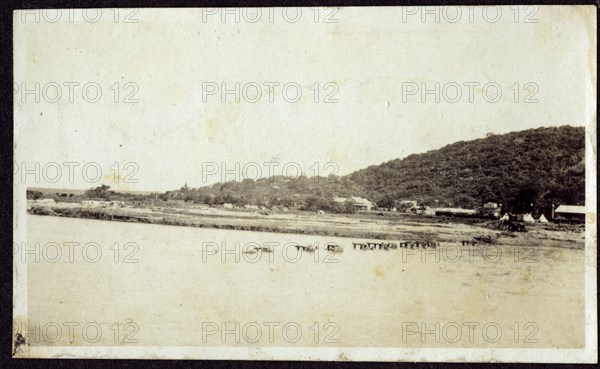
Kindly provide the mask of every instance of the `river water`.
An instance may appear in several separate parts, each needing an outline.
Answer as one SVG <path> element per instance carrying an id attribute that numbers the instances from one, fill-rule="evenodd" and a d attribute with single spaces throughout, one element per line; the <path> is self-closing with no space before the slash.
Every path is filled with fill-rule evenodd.
<path id="1" fill-rule="evenodd" d="M 169 226 L 28 215 L 28 248 L 38 243 L 37 255 L 30 253 L 21 255 L 28 264 L 28 316 L 30 328 L 39 323 L 40 338 L 29 343 L 43 345 L 76 345 L 205 346 L 231 345 L 244 346 L 396 347 L 552 347 L 575 348 L 584 346 L 584 251 L 575 250 L 505 246 L 465 247 L 450 244 L 427 250 L 400 249 L 364 251 L 353 249 L 352 244 L 356 239 Z M 332 241 L 345 249 L 340 253 L 325 252 L 324 244 Z M 255 245 L 269 246 L 274 252 L 243 253 Z M 318 246 L 315 253 L 298 252 L 294 244 Z"/>

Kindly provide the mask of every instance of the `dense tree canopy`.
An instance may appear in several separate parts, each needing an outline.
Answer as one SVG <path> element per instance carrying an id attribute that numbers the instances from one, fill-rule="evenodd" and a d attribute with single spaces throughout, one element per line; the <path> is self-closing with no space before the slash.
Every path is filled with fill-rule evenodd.
<path id="1" fill-rule="evenodd" d="M 585 191 L 585 169 L 584 164 L 585 132 L 583 127 L 562 126 L 555 128 L 542 128 L 499 135 L 489 135 L 485 138 L 466 142 L 458 142 L 430 152 L 394 160 L 358 171 L 348 176 L 352 181 L 364 189 L 366 196 L 375 200 L 389 197 L 413 199 L 428 205 L 436 204 L 469 207 L 477 207 L 488 201 L 502 203 L 507 210 L 528 211 L 532 203 L 535 208 L 546 208 L 553 204 L 583 204 Z"/>

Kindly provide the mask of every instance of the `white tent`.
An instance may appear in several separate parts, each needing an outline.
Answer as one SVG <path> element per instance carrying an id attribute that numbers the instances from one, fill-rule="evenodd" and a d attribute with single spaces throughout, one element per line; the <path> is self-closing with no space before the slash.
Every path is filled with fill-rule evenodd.
<path id="1" fill-rule="evenodd" d="M 526 222 L 532 223 L 536 221 L 535 220 L 532 216 L 531 213 L 530 213 L 523 215 L 523 221 Z"/>
<path id="2" fill-rule="evenodd" d="M 537 222 L 544 223 L 548 223 L 548 221 L 546 217 L 542 214 L 537 221 Z"/>
<path id="3" fill-rule="evenodd" d="M 499 219 L 502 220 L 509 220 L 509 216 L 508 213 L 506 213 Z"/>

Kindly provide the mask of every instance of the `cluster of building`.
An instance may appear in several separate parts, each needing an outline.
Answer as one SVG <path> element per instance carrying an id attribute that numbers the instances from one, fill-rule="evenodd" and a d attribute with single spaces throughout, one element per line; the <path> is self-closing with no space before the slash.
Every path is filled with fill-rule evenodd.
<path id="1" fill-rule="evenodd" d="M 560 205 L 558 208 L 554 209 L 551 216 L 551 220 L 555 222 L 584 223 L 585 221 L 585 206 L 571 205 Z M 504 220 L 519 221 L 529 223 L 539 222 L 540 223 L 548 223 L 549 221 L 547 217 L 542 213 L 536 220 L 531 213 L 521 214 L 510 214 L 506 213 L 499 219 Z"/>
<path id="2" fill-rule="evenodd" d="M 500 206 L 495 203 L 488 202 L 480 209 L 444 208 L 435 208 L 435 215 L 444 216 L 479 217 L 494 219 L 506 220 L 530 223 L 547 223 L 551 221 L 558 222 L 581 223 L 585 222 L 585 206 L 573 205 L 561 205 L 554 209 L 554 206 L 549 220 L 544 214 L 540 214 L 536 219 L 531 213 L 514 214 L 506 213 L 502 215 Z"/>
<path id="3" fill-rule="evenodd" d="M 493 202 L 488 202 L 478 209 L 471 209 L 448 207 L 441 207 L 433 208 L 428 206 L 418 205 L 417 201 L 413 200 L 402 200 L 397 203 L 407 212 L 423 215 L 450 216 L 463 217 L 475 217 L 516 221 L 533 223 L 534 222 L 546 223 L 550 221 L 559 222 L 585 222 L 585 206 L 573 205 L 560 205 L 555 209 L 553 208 L 550 220 L 543 214 L 535 219 L 531 213 L 523 214 L 512 214 L 506 213 L 502 216 L 502 209 L 500 204 Z M 359 197 L 350 197 L 346 198 L 338 197 L 333 199 L 337 203 L 345 204 L 351 202 L 356 209 L 360 211 L 372 211 L 375 207 L 373 203 L 366 199 Z M 394 212 L 398 210 L 395 207 L 391 208 L 377 208 L 378 211 L 389 211 Z"/>
<path id="4" fill-rule="evenodd" d="M 493 202 L 488 202 L 478 209 L 470 209 L 451 207 L 440 207 L 434 208 L 418 204 L 417 200 L 400 200 L 395 203 L 405 212 L 423 215 L 459 217 L 475 217 L 506 220 L 531 223 L 535 222 L 546 223 L 551 221 L 556 222 L 584 223 L 586 214 L 585 206 L 577 205 L 561 205 L 554 209 L 553 205 L 549 220 L 543 213 L 536 220 L 531 213 L 521 214 L 515 214 L 505 213 L 502 215 L 500 204 Z M 381 211 L 394 212 L 399 211 L 396 207 L 388 208 L 376 207 L 370 200 L 360 197 L 335 197 L 333 201 L 339 204 L 346 205 L 351 204 L 355 210 L 369 212 L 374 210 Z M 84 200 L 80 203 L 87 207 L 118 208 L 126 206 L 123 201 L 108 201 Z M 226 209 L 241 209 L 255 211 L 268 209 L 265 206 L 247 205 L 239 207 L 229 203 L 221 205 Z M 55 199 L 43 198 L 35 200 L 28 200 L 28 202 L 43 204 L 51 204 L 55 203 Z M 288 211 L 287 207 L 273 207 L 272 210 Z M 198 207 L 209 208 L 206 204 Z M 323 214 L 322 209 L 317 212 Z"/>

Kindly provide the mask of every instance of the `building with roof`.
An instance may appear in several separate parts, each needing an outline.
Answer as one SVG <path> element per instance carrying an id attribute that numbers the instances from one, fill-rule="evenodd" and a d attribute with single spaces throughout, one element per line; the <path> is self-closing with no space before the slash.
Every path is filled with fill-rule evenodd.
<path id="1" fill-rule="evenodd" d="M 372 207 L 373 207 L 373 203 L 366 199 L 359 197 L 347 197 L 349 198 L 335 197 L 337 198 L 333 198 L 334 202 L 344 204 L 348 201 L 352 202 L 353 205 L 355 209 L 360 210 L 367 211 L 371 211 Z"/>
<path id="2" fill-rule="evenodd" d="M 585 222 L 585 206 L 573 205 L 561 205 L 553 211 L 555 215 L 555 220 L 562 220 L 578 222 Z"/>

